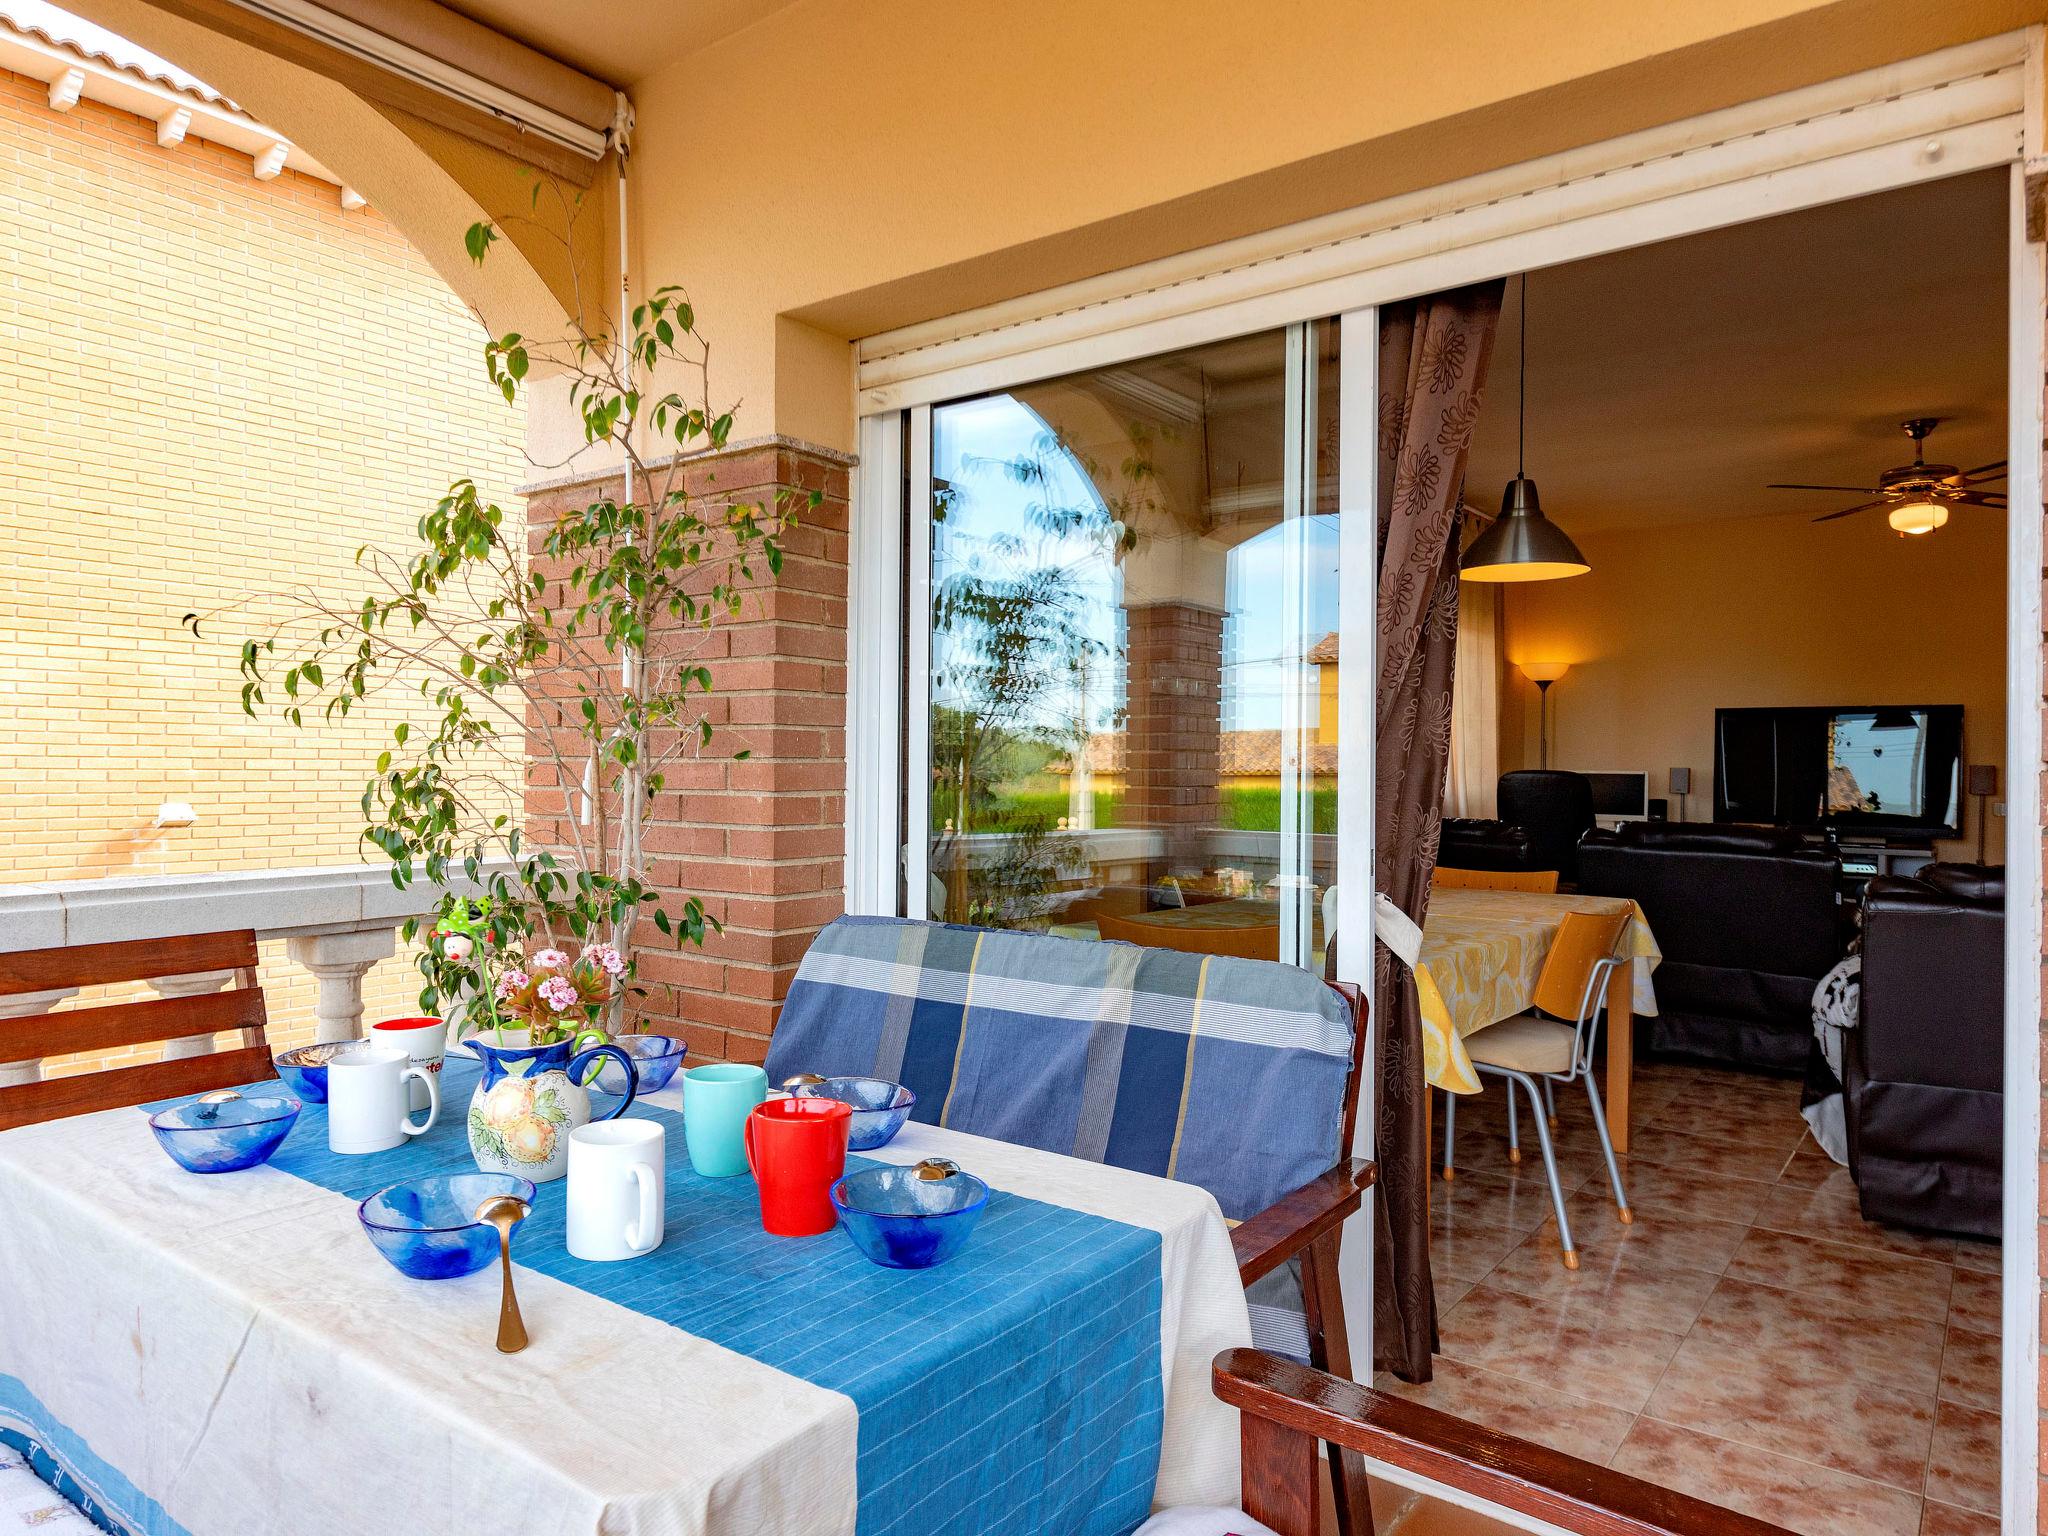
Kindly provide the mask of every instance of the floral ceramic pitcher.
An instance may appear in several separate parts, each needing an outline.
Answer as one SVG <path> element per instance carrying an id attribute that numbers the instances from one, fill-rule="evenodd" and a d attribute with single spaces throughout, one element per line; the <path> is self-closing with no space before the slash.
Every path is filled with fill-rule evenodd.
<path id="1" fill-rule="evenodd" d="M 592 1062 L 607 1056 L 622 1065 L 628 1089 L 604 1119 L 617 1118 L 635 1098 L 632 1060 L 616 1046 L 601 1044 L 576 1052 L 586 1036 L 539 1046 L 529 1046 L 527 1030 L 504 1030 L 490 1040 L 475 1036 L 463 1043 L 484 1063 L 484 1073 L 472 1094 L 468 1115 L 468 1139 L 476 1163 L 485 1171 L 512 1174 L 538 1183 L 560 1178 L 566 1173 L 569 1133 L 592 1120 L 589 1095 L 584 1086 Z"/>

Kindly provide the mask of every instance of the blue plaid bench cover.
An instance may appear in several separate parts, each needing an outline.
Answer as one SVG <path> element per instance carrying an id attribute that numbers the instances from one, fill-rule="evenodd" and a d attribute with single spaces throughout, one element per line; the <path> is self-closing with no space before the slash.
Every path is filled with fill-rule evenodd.
<path id="1" fill-rule="evenodd" d="M 918 1095 L 913 1118 L 958 1130 L 1197 1184 L 1213 1193 L 1227 1218 L 1243 1221 L 1337 1163 L 1352 1038 L 1350 1007 L 1332 989 L 1306 970 L 1280 964 L 893 918 L 846 917 L 824 928 L 799 966 L 767 1055 L 771 1083 L 800 1072 L 878 1077 L 903 1083 Z M 1282 1270 L 1253 1288 L 1254 1339 L 1299 1358 L 1306 1346 L 1298 1279 Z"/>

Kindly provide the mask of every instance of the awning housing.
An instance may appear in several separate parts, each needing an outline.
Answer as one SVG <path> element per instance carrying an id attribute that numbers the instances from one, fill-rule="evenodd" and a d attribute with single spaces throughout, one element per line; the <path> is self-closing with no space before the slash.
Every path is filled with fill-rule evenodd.
<path id="1" fill-rule="evenodd" d="M 430 0 L 352 0 L 347 14 L 304 0 L 153 0 L 159 8 L 333 79 L 375 104 L 390 107 L 504 151 L 580 186 L 589 186 L 623 116 L 621 97 L 608 85 Z"/>

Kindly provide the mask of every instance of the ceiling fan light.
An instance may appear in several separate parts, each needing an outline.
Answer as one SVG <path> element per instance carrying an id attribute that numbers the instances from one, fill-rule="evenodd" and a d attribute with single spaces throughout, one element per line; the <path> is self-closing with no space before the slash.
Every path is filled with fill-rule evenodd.
<path id="1" fill-rule="evenodd" d="M 1949 519 L 1949 509 L 1939 501 L 1927 499 L 1901 503 L 1888 511 L 1888 522 L 1895 531 L 1906 537 L 1928 534 L 1944 526 Z"/>

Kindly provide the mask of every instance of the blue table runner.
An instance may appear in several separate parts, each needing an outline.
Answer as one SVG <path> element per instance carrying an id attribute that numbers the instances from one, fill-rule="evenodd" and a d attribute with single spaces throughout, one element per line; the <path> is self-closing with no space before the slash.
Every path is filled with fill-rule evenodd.
<path id="1" fill-rule="evenodd" d="M 852 1399 L 859 1410 L 857 1533 L 870 1536 L 1123 1536 L 1148 1517 L 1163 1431 L 1161 1246 L 1158 1233 L 994 1189 L 970 1245 L 947 1266 L 905 1272 L 871 1265 L 840 1230 L 801 1240 L 766 1235 L 752 1178 L 704 1179 L 687 1163 L 680 1113 L 641 1101 L 628 1112 L 667 1128 L 666 1237 L 649 1257 L 614 1264 L 579 1261 L 566 1252 L 565 1180 L 544 1184 L 513 1245 L 514 1262 Z M 269 1166 L 358 1201 L 392 1182 L 474 1168 L 466 1137 L 466 1103 L 480 1068 L 451 1056 L 442 1075 L 443 1109 L 434 1128 L 385 1153 L 344 1157 L 328 1151 L 326 1105 L 309 1103 Z M 853 1155 L 848 1168 L 874 1165 Z"/>

